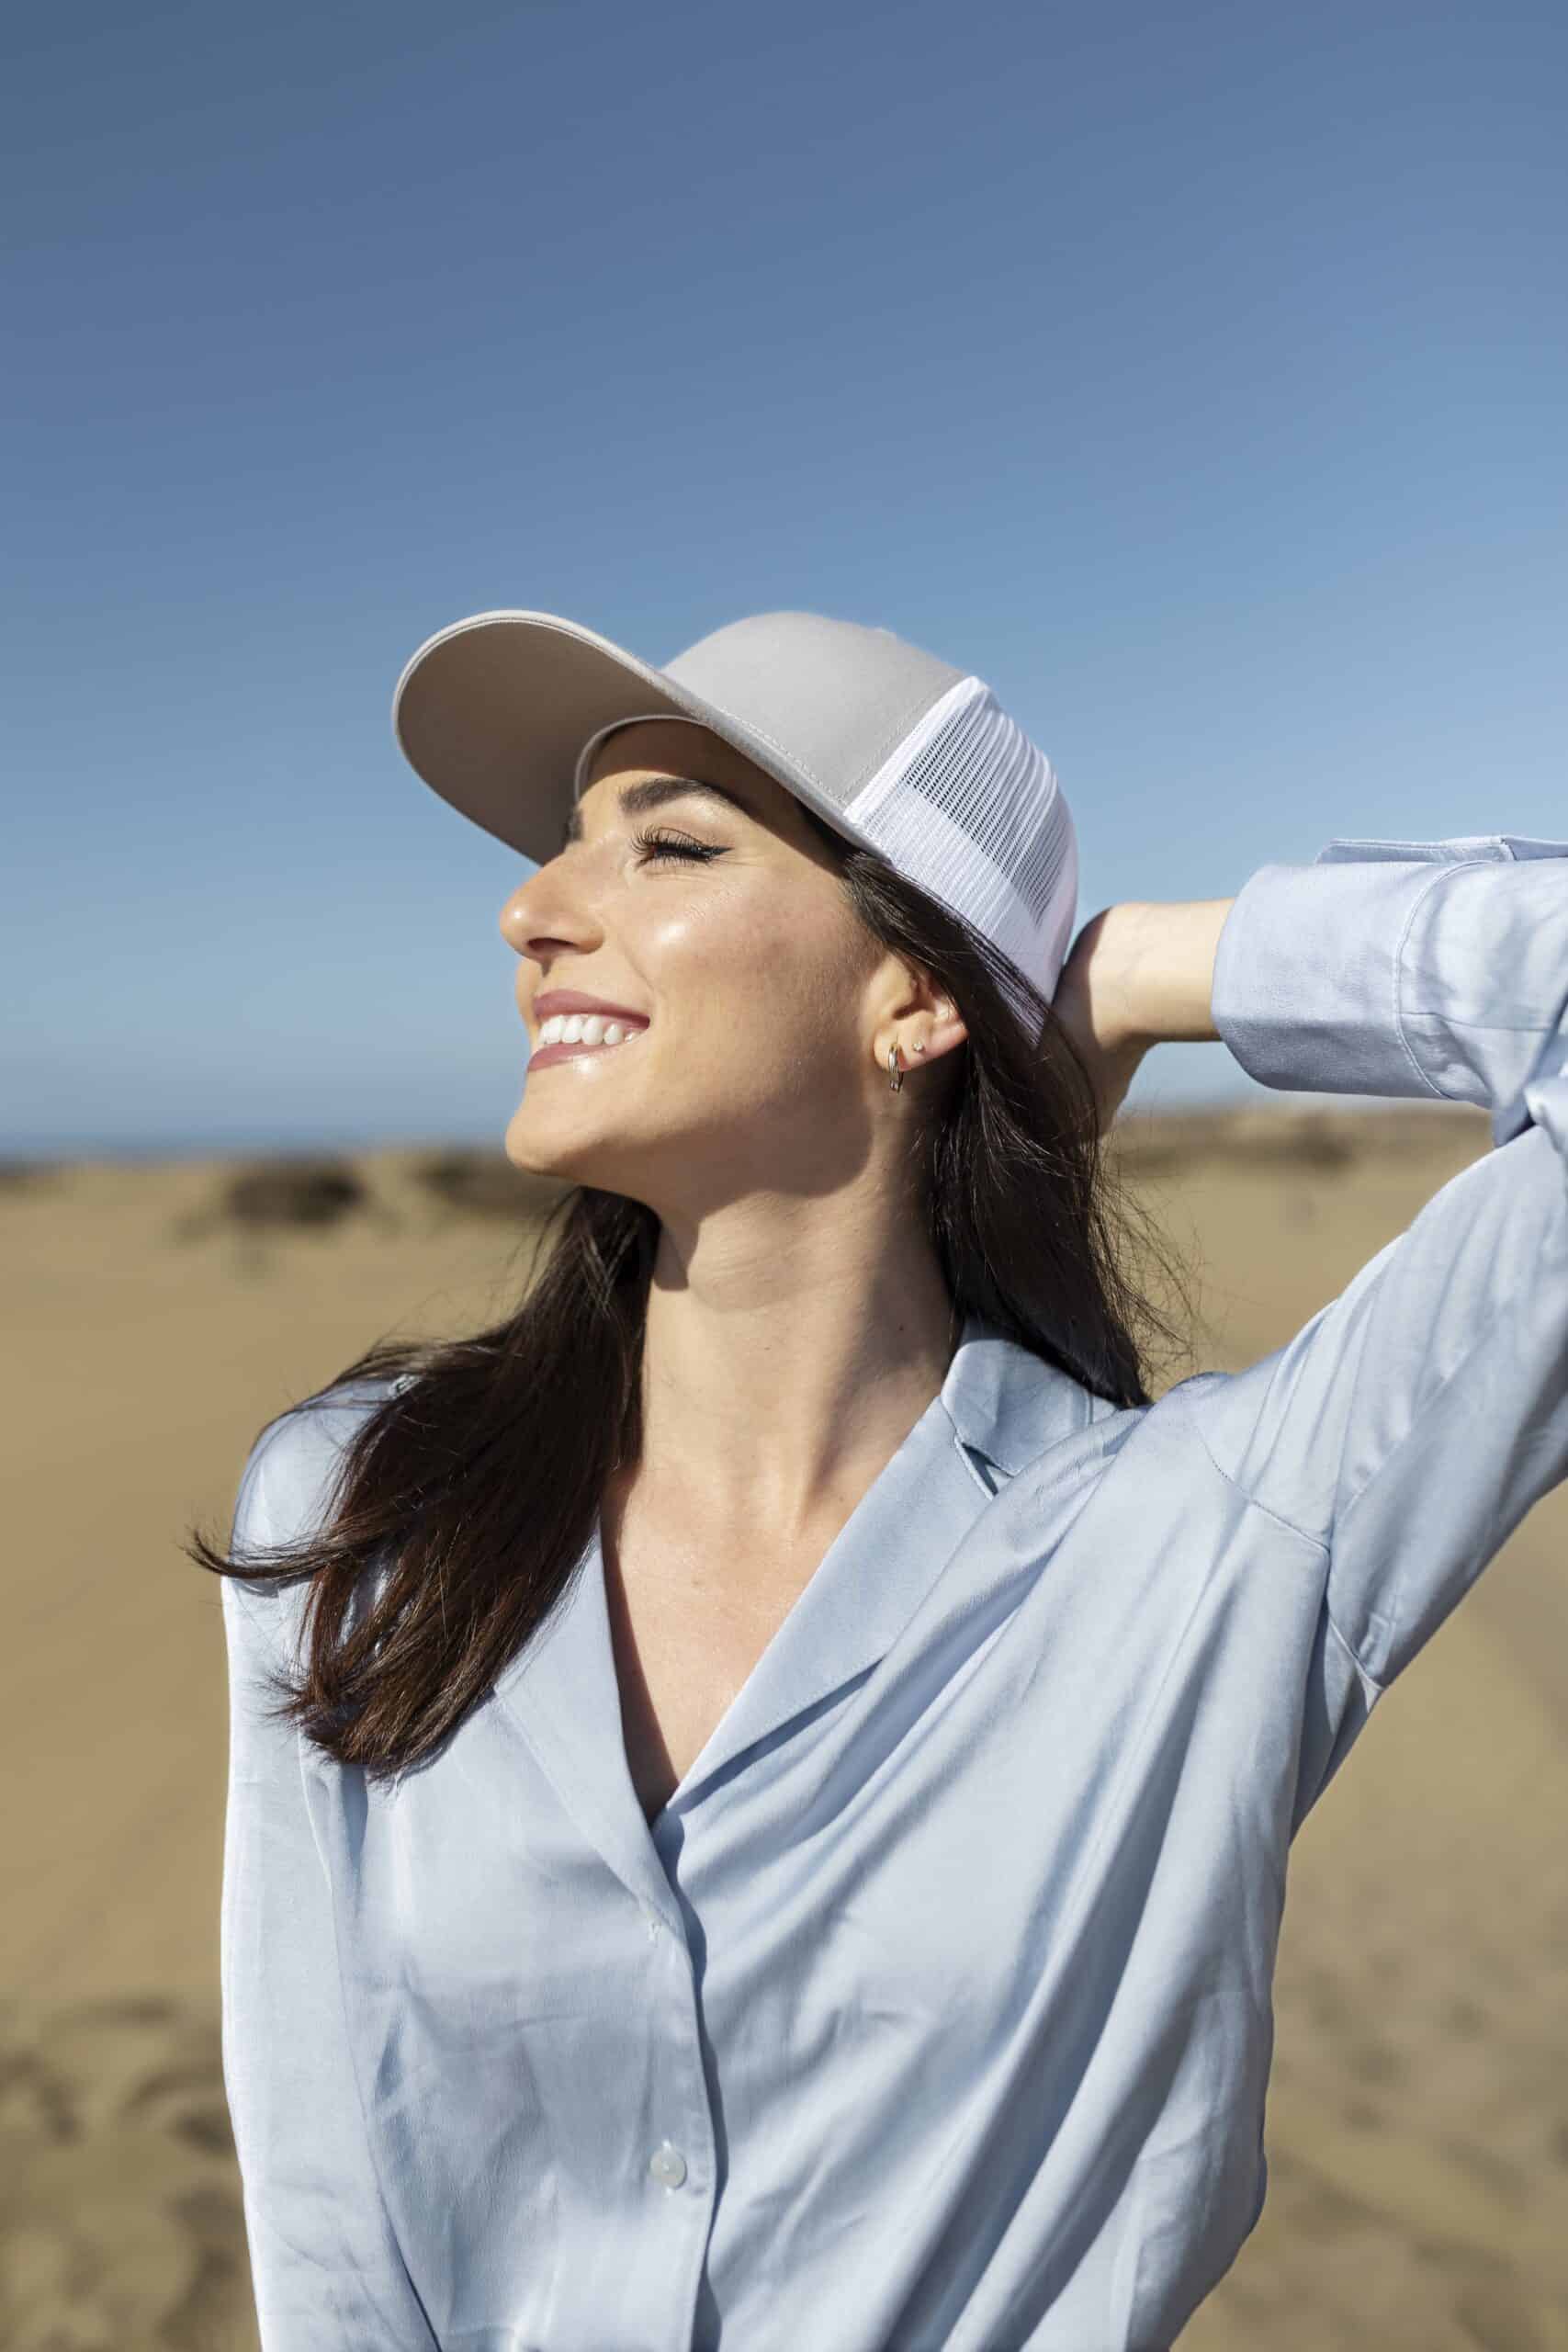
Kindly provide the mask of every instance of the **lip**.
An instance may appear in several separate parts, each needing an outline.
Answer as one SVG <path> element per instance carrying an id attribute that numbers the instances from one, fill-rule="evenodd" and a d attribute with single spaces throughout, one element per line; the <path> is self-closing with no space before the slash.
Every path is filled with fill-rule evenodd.
<path id="1" fill-rule="evenodd" d="M 581 1041 L 558 1041 L 547 1046 L 534 1048 L 526 1064 L 526 1071 L 530 1074 L 558 1060 L 600 1057 L 623 1050 L 625 1041 L 618 1046 L 595 1046 Z"/>
<path id="2" fill-rule="evenodd" d="M 620 1005 L 570 989 L 551 989 L 542 992 L 535 999 L 531 1011 L 539 1023 L 556 1014 L 599 1013 L 643 1027 L 649 1025 L 649 1016 L 632 1008 Z"/>

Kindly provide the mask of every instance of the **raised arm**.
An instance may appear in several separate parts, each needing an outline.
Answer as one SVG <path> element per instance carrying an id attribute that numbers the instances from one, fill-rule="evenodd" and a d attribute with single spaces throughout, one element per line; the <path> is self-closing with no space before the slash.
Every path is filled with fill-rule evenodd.
<path id="1" fill-rule="evenodd" d="M 1095 1088 L 1102 1129 L 1109 1127 L 1145 1055 L 1158 1043 L 1218 1039 L 1210 1005 L 1217 944 L 1234 902 L 1233 899 L 1182 902 L 1119 902 L 1101 910 L 1080 927 L 1059 977 L 1052 1010 L 1066 1030 Z"/>
<path id="2" fill-rule="evenodd" d="M 1327 1627 L 1361 1683 L 1339 1690 L 1339 1744 L 1302 1794 L 1310 1804 L 1353 1736 L 1352 1708 L 1365 1712 L 1439 1626 L 1533 1504 L 1568 1475 L 1568 843 L 1498 834 L 1427 842 L 1331 842 L 1312 865 L 1266 865 L 1242 888 L 1219 933 L 1212 979 L 1213 1025 L 1244 1068 L 1269 1087 L 1465 1102 L 1489 1112 L 1495 1149 L 1442 1186 L 1414 1221 L 1286 1344 L 1238 1374 L 1203 1374 L 1173 1392 L 1213 1460 L 1232 1484 L 1325 1549 Z"/>
<path id="3" fill-rule="evenodd" d="M 1056 1006 L 1087 1063 L 1109 1120 L 1145 1052 L 1166 1039 L 1220 1037 L 1251 1076 L 1272 1088 L 1464 1102 L 1489 1112 L 1495 1149 L 1437 1193 L 1415 1221 L 1289 1342 L 1238 1374 L 1208 1373 L 1179 1385 L 1171 1397 L 1229 1483 L 1323 1548 L 1325 1618 L 1298 1799 L 1297 1824 L 1337 1768 L 1378 1698 L 1446 1618 L 1534 1503 L 1568 1476 L 1568 842 L 1495 833 L 1428 842 L 1331 841 L 1312 865 L 1266 865 L 1234 899 L 1112 906 L 1084 925 L 1064 970 Z"/>

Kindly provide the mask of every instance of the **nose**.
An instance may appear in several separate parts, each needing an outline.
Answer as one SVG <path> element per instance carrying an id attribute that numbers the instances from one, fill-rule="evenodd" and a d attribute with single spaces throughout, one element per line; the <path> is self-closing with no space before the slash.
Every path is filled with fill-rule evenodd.
<path id="1" fill-rule="evenodd" d="M 499 917 L 499 928 L 503 940 L 517 952 L 524 952 L 527 930 L 523 893 L 525 886 L 519 886 L 503 903 Z"/>
<path id="2" fill-rule="evenodd" d="M 551 868 L 544 867 L 512 892 L 500 910 L 499 927 L 503 941 L 519 955 L 542 961 L 564 946 L 581 947 L 592 943 L 593 926 L 591 918 L 575 908 L 566 892 L 551 892 L 547 904 L 540 893 L 540 885 Z"/>

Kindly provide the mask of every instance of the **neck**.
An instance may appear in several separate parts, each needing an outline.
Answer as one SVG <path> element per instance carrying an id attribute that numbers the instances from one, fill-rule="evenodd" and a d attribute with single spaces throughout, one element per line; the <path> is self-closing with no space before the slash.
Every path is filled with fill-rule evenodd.
<path id="1" fill-rule="evenodd" d="M 894 1453 L 941 1389 L 953 1352 L 954 1316 L 941 1270 L 923 1237 L 904 1219 L 880 1248 L 865 1248 L 869 1236 L 817 1243 L 794 1216 L 790 1233 L 705 1235 L 682 1261 L 663 1232 L 649 1298 L 643 1357 L 643 1445 L 632 1476 L 712 1529 L 762 1529 L 784 1544 L 843 1515 Z"/>

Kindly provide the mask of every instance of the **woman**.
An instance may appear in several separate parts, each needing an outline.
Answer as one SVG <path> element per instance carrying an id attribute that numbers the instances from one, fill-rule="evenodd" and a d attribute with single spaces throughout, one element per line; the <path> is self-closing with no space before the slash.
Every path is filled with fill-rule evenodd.
<path id="1" fill-rule="evenodd" d="M 660 672 L 554 616 L 484 615 L 430 641 L 400 684 L 400 740 L 433 787 L 538 865 L 502 909 L 533 1052 L 507 1154 L 569 1186 L 547 1261 L 508 1320 L 448 1346 L 378 1346 L 259 1435 L 243 1472 L 224 1582 L 233 1725 L 222 1918 L 225 2063 L 266 2352 L 1043 2351 L 1165 2347 L 1233 2261 L 1263 2206 L 1271 1984 L 1290 1842 L 1377 1702 L 1568 1458 L 1568 842 L 1330 842 L 1312 866 L 1265 865 L 1233 899 L 1109 907 L 1076 934 L 1073 829 L 1051 767 L 979 681 L 881 629 L 785 612 L 721 628 Z M 1287 1345 L 1241 1374 L 1199 1374 L 1150 1399 L 1134 1329 L 1172 1336 L 1120 1269 L 1100 1140 L 1141 1057 L 1159 1039 L 1217 1037 L 1266 1085 L 1462 1100 L 1490 1111 L 1494 1144 Z"/>

